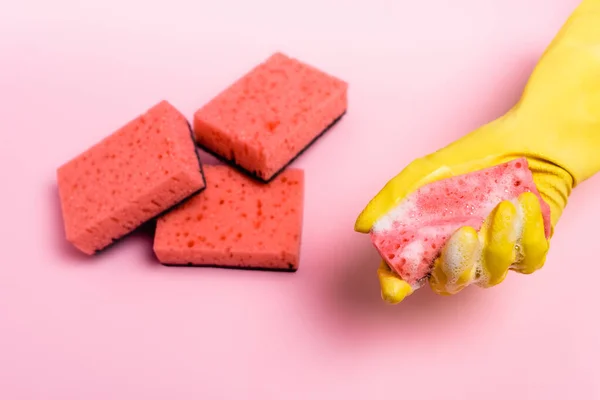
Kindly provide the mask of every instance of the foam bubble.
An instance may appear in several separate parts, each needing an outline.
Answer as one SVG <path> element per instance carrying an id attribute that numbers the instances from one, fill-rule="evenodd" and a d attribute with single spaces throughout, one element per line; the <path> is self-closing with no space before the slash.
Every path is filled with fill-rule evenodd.
<path id="1" fill-rule="evenodd" d="M 404 224 L 410 223 L 413 216 L 410 215 L 415 213 L 416 207 L 415 200 L 411 197 L 409 197 L 403 201 L 382 216 L 373 224 L 372 231 L 378 233 L 388 231 L 392 229 L 395 222 L 403 221 Z"/>
<path id="2" fill-rule="evenodd" d="M 444 252 L 444 258 L 448 284 L 455 284 L 462 272 L 465 265 L 465 259 L 467 256 L 466 252 L 459 239 L 453 236 L 447 243 Z"/>
<path id="3" fill-rule="evenodd" d="M 394 224 L 395 220 L 391 215 L 387 214 L 379 218 L 375 223 L 372 228 L 373 233 L 379 233 L 391 230 Z"/>
<path id="4" fill-rule="evenodd" d="M 475 273 L 474 274 L 473 283 L 481 287 L 482 287 L 486 286 L 489 281 L 489 276 L 487 272 L 483 267 L 481 262 L 479 263 L 478 263 L 474 269 Z"/>
<path id="5" fill-rule="evenodd" d="M 516 241 L 519 241 L 522 235 L 524 227 L 524 211 L 518 199 L 516 199 L 511 201 L 515 207 L 517 212 L 517 216 L 514 220 L 513 231 L 513 235 L 511 238 Z"/>
<path id="6" fill-rule="evenodd" d="M 416 272 L 418 266 L 424 254 L 425 250 L 424 244 L 419 240 L 415 240 L 410 243 L 405 247 L 403 248 L 401 253 L 402 257 L 406 259 L 406 263 L 409 267 L 412 272 Z"/>
<path id="7" fill-rule="evenodd" d="M 515 219 L 514 229 L 513 232 L 515 243 L 515 249 L 514 247 L 516 257 L 515 261 L 511 267 L 511 269 L 520 269 L 514 267 L 521 262 L 524 256 L 521 242 L 523 234 L 525 221 L 524 211 L 521 204 L 516 200 L 512 201 L 516 208 L 517 212 L 517 216 Z"/>
<path id="8" fill-rule="evenodd" d="M 444 254 L 445 260 L 446 273 L 448 280 L 448 285 L 451 287 L 456 284 L 460 276 L 464 274 L 469 269 L 471 269 L 471 275 L 470 279 L 473 280 L 476 272 L 477 266 L 481 264 L 481 241 L 475 247 L 465 246 L 458 236 L 453 236 L 447 243 Z M 475 265 L 471 264 L 474 260 Z"/>
<path id="9" fill-rule="evenodd" d="M 419 289 L 423 286 L 424 286 L 427 280 L 427 277 L 425 277 L 409 285 L 412 288 L 413 292 Z"/>

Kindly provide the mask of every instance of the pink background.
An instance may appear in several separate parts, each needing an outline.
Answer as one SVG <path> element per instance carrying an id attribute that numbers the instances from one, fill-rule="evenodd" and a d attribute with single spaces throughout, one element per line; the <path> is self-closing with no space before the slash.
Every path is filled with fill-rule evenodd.
<path id="1" fill-rule="evenodd" d="M 577 3 L 573 0 L 336 1 L 332 0 L 106 1 L 8 1 L 0 12 L 0 108 L 2 203 L 0 278 L 0 399 L 333 399 L 376 398 L 463 399 L 592 399 L 600 397 L 600 352 L 598 238 L 592 229 L 600 223 L 600 176 L 576 189 L 558 227 L 545 269 L 531 276 L 510 275 L 502 285 L 490 290 L 470 289 L 452 298 L 437 297 L 427 288 L 395 308 L 381 302 L 375 272 L 378 260 L 366 236 L 352 232 L 356 215 L 381 186 L 412 159 L 434 150 L 505 111 L 514 103 L 539 56 Z M 274 50 L 281 50 L 350 81 L 350 108 L 344 120 L 294 164 L 306 169 L 307 189 L 301 266 L 296 274 L 162 267 L 153 259 L 150 237 L 139 232 L 96 259 L 80 256 L 64 241 L 55 182 L 55 168 L 157 101 L 166 98 L 191 118 L 194 110 Z"/>

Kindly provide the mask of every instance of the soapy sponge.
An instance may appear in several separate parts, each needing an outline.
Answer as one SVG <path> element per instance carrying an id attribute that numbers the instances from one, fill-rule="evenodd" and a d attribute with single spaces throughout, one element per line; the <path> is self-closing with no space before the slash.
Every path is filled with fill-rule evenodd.
<path id="1" fill-rule="evenodd" d="M 434 182 L 420 188 L 408 196 L 399 204 L 379 219 L 374 225 L 371 232 L 371 239 L 384 260 L 401 278 L 410 284 L 415 284 L 429 274 L 434 260 L 438 257 L 443 247 L 452 234 L 462 226 L 469 226 L 479 231 L 485 219 L 499 203 L 505 200 L 516 201 L 519 195 L 529 191 L 538 197 L 543 215 L 545 233 L 548 238 L 551 231 L 550 208 L 538 192 L 526 159 L 521 158 L 500 165 Z"/>

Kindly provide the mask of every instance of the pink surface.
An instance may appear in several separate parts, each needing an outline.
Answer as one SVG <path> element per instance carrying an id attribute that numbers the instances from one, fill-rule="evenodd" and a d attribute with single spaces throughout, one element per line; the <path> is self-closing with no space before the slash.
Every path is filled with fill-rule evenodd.
<path id="1" fill-rule="evenodd" d="M 542 198 L 536 187 L 526 159 L 522 158 L 471 173 L 437 181 L 421 187 L 384 215 L 375 224 L 370 234 L 373 243 L 386 263 L 406 281 L 412 285 L 422 280 L 431 270 L 433 262 L 438 256 L 445 243 L 456 230 L 463 226 L 470 226 L 479 231 L 484 221 L 498 204 L 505 200 L 516 201 L 523 192 L 531 192 L 537 196 L 542 210 L 546 237 L 550 236 L 551 229 L 550 208 Z"/>
<path id="2" fill-rule="evenodd" d="M 111 1 L 88 3 L 60 0 L 8 2 L 0 14 L 0 108 L 2 203 L 0 282 L 0 398 L 13 400 L 48 399 L 326 399 L 401 398 L 422 399 L 594 399 L 600 397 L 600 334 L 596 227 L 600 224 L 600 176 L 577 188 L 556 230 L 546 267 L 531 276 L 511 274 L 501 286 L 487 290 L 473 288 L 451 298 L 435 296 L 427 287 L 393 308 L 381 302 L 376 274 L 379 259 L 367 236 L 352 232 L 355 218 L 381 186 L 411 160 L 433 150 L 506 111 L 516 100 L 536 60 L 577 3 L 573 0 L 538 0 L 372 1 L 354 6 L 336 0 L 183 2 Z M 54 169 L 149 105 L 165 97 L 188 117 L 231 81 L 277 49 L 286 52 L 349 80 L 349 112 L 338 126 L 294 164 L 305 169 L 306 188 L 301 263 L 296 274 L 214 269 L 170 268 L 159 266 L 153 257 L 151 236 L 139 232 L 91 261 L 71 249 L 63 240 Z M 581 276 L 581 280 L 564 282 L 563 276 Z"/>

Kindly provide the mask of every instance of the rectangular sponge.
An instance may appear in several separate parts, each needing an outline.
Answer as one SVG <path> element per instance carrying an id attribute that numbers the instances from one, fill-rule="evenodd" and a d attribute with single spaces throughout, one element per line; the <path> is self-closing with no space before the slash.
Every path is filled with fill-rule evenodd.
<path id="1" fill-rule="evenodd" d="M 296 158 L 330 127 L 342 117 L 347 107 L 347 83 L 279 52 L 275 54 L 253 69 L 197 111 L 194 116 L 194 131 L 197 143 L 207 151 L 239 167 L 260 180 L 268 182 Z"/>
<path id="2" fill-rule="evenodd" d="M 82 252 L 90 255 L 104 248 L 148 221 L 205 187 L 205 183 L 190 127 L 184 116 L 166 101 L 162 101 L 77 157 L 63 165 L 57 171 L 58 188 L 67 240 Z"/>
<path id="3" fill-rule="evenodd" d="M 204 169 L 207 185 L 205 190 L 189 199 L 158 219 L 155 235 L 154 252 L 161 263 L 167 265 L 186 265 L 295 271 L 298 267 L 303 210 L 304 176 L 303 170 L 288 168 L 267 184 L 258 182 L 227 165 L 206 165 Z"/>

